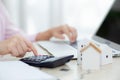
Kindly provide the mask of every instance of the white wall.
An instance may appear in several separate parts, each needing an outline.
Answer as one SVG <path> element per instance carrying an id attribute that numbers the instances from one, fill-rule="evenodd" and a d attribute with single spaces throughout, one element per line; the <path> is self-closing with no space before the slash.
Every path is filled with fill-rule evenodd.
<path id="1" fill-rule="evenodd" d="M 7 9 L 13 21 L 19 26 L 20 25 L 19 16 L 19 0 L 1 0 L 4 2 L 5 6 Z"/>
<path id="2" fill-rule="evenodd" d="M 92 36 L 98 28 L 103 20 L 110 7 L 114 0 L 4 0 L 2 1 L 6 1 L 11 14 L 12 14 L 13 17 L 17 24 L 27 32 L 31 34 L 34 33 L 48 29 L 49 27 L 56 26 L 62 24 L 69 24 L 69 25 L 77 28 L 79 34 L 78 38 L 80 39 L 83 38 L 87 38 Z"/>
<path id="3" fill-rule="evenodd" d="M 37 33 L 37 32 L 45 30 L 49 28 L 50 27 L 57 26 L 55 25 L 60 25 L 62 21 L 60 20 L 62 20 L 61 13 L 62 13 L 61 10 L 61 0 L 2 0 L 4 1 L 7 8 L 8 8 L 9 12 L 11 15 L 15 23 L 17 23 L 18 27 L 19 26 L 25 31 L 30 34 Z"/>
<path id="4" fill-rule="evenodd" d="M 87 38 L 92 36 L 96 31 L 100 25 L 104 18 L 106 14 L 110 8 L 114 0 L 63 0 L 63 23 L 67 23 L 71 25 L 72 26 L 76 27 L 79 33 L 79 36 L 77 37 L 82 38 Z"/>
<path id="5" fill-rule="evenodd" d="M 50 1 L 48 0 L 25 0 L 24 3 L 25 3 L 24 6 L 24 11 L 25 15 L 24 13 L 25 21 L 25 26 L 27 26 L 27 28 L 26 28 L 28 33 L 37 33 L 35 32 L 46 30 L 50 25 L 50 9 L 51 11 L 50 5 Z"/>

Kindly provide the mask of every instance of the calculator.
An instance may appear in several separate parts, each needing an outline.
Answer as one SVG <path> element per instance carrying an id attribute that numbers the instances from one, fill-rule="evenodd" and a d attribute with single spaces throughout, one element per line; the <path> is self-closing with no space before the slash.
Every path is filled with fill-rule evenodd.
<path id="1" fill-rule="evenodd" d="M 28 64 L 32 66 L 39 67 L 53 68 L 63 65 L 71 60 L 74 56 L 73 55 L 69 55 L 60 57 L 56 57 L 51 55 L 37 55 L 39 56 L 34 56 L 26 57 L 19 60 L 21 61 Z"/>

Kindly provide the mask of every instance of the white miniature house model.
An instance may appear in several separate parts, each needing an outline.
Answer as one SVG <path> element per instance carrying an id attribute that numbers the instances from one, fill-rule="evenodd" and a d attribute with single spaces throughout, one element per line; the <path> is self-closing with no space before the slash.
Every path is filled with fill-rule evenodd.
<path id="1" fill-rule="evenodd" d="M 80 59 L 81 57 L 80 61 L 81 60 L 82 69 L 89 70 L 93 70 L 100 69 L 100 66 L 106 64 L 112 63 L 112 56 L 109 50 L 108 51 L 104 49 L 106 49 L 104 46 L 102 49 L 99 47 L 98 47 L 94 44 L 90 42 L 89 44 L 80 50 L 80 56 L 81 54 Z"/>

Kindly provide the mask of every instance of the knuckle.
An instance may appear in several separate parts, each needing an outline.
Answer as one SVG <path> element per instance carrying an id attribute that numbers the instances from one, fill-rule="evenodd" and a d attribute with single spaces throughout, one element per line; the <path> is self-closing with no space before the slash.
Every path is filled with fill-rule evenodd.
<path id="1" fill-rule="evenodd" d="M 74 32 L 78 32 L 77 31 L 74 27 L 73 30 Z"/>
<path id="2" fill-rule="evenodd" d="M 11 42 L 9 46 L 9 48 L 13 48 L 16 47 L 16 43 L 12 42 Z"/>
<path id="3" fill-rule="evenodd" d="M 15 44 L 19 41 L 18 40 L 17 38 L 13 38 L 10 42 L 11 45 Z"/>
<path id="4" fill-rule="evenodd" d="M 23 56 L 27 53 L 26 52 L 22 52 L 16 57 L 25 57 Z"/>
<path id="5" fill-rule="evenodd" d="M 19 54 L 12 52 L 11 55 L 17 57 Z"/>
<path id="6" fill-rule="evenodd" d="M 63 28 L 66 29 L 67 27 L 68 26 L 64 25 Z"/>
<path id="7" fill-rule="evenodd" d="M 20 40 L 18 38 L 14 38 L 14 42 L 16 42 Z"/>
<path id="8" fill-rule="evenodd" d="M 9 47 L 7 48 L 8 52 L 12 52 L 12 51 L 11 47 Z"/>
<path id="9" fill-rule="evenodd" d="M 28 52 L 29 50 L 27 47 L 24 51 L 24 52 Z"/>
<path id="10" fill-rule="evenodd" d="M 13 44 L 9 44 L 7 47 L 8 51 L 11 52 L 12 52 L 14 45 Z"/>

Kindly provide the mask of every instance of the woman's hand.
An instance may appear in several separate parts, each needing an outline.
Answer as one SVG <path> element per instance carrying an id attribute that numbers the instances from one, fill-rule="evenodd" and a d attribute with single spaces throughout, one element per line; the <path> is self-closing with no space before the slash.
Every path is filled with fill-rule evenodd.
<path id="1" fill-rule="evenodd" d="M 63 34 L 66 34 L 71 42 L 75 42 L 77 37 L 77 33 L 76 29 L 67 25 L 60 25 L 62 26 L 55 27 L 44 32 L 42 32 L 38 33 L 37 38 L 36 36 L 36 41 L 43 40 L 49 40 L 51 37 L 55 37 L 60 39 L 64 39 L 65 37 L 64 38 Z"/>
<path id="2" fill-rule="evenodd" d="M 53 28 L 51 32 L 53 37 L 55 37 L 60 39 L 64 39 L 66 38 L 62 35 L 65 34 L 66 34 L 71 42 L 75 42 L 77 37 L 77 32 L 75 28 L 71 27 L 68 26 L 68 25 L 65 25 L 61 26 Z"/>
<path id="3" fill-rule="evenodd" d="M 19 57 L 23 57 L 27 51 L 28 52 L 32 51 L 34 54 L 34 55 L 38 55 L 36 50 L 30 41 L 26 40 L 26 39 L 19 35 L 16 35 L 8 39 L 1 42 L 0 43 L 1 47 L 0 45 L 0 54 L 2 55 L 10 53 L 12 56 Z"/>

